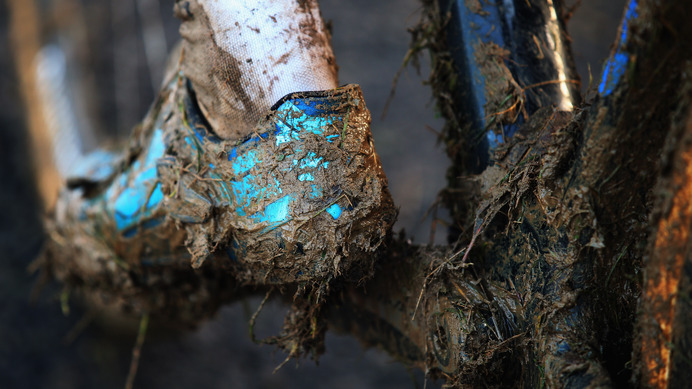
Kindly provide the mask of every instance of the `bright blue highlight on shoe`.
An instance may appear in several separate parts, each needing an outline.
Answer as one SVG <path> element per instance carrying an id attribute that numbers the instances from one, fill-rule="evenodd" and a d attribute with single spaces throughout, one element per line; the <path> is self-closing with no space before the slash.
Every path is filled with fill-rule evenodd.
<path id="1" fill-rule="evenodd" d="M 333 204 L 326 209 L 326 212 L 330 214 L 335 220 L 339 218 L 341 215 L 342 211 L 341 207 L 337 204 Z"/>
<path id="2" fill-rule="evenodd" d="M 637 4 L 637 0 L 631 0 L 628 4 L 626 12 L 622 22 L 622 30 L 614 54 L 609 58 L 604 67 L 601 81 L 599 85 L 599 93 L 603 96 L 607 96 L 611 94 L 620 80 L 628 65 L 629 59 L 629 54 L 624 51 L 624 46 L 628 38 L 630 23 L 639 16 L 636 11 Z"/>

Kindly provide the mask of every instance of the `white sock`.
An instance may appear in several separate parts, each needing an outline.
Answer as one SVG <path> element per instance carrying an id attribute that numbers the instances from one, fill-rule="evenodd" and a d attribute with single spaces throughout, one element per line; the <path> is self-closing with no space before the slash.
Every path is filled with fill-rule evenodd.
<path id="1" fill-rule="evenodd" d="M 183 72 L 191 80 L 201 107 L 217 135 L 227 139 L 239 139 L 249 134 L 277 100 L 290 92 L 324 90 L 337 87 L 337 68 L 330 42 L 330 38 L 320 14 L 316 0 L 257 0 L 253 1 L 231 0 L 177 0 L 176 13 L 183 21 L 180 31 L 183 38 Z"/>

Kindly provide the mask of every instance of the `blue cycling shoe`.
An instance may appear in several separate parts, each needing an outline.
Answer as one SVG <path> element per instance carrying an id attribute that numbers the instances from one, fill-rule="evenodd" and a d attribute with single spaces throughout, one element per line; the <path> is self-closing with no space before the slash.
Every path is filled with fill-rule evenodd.
<path id="1" fill-rule="evenodd" d="M 49 250 L 54 274 L 60 279 L 88 282 L 150 282 L 152 277 L 160 281 L 154 268 L 180 269 L 201 268 L 227 269 L 237 282 L 253 284 L 283 284 L 308 281 L 321 283 L 342 274 L 362 278 L 371 274 L 376 250 L 390 230 L 396 216 L 380 161 L 373 147 L 369 114 L 358 85 L 349 85 L 328 91 L 291 93 L 277 102 L 252 136 L 240 141 L 223 140 L 213 134 L 196 104 L 194 93 L 185 77 L 177 74 L 165 87 L 146 119 L 136 128 L 125 153 L 120 157 L 101 152 L 81 175 L 70 179 L 58 202 L 55 217 L 49 224 L 50 235 Z M 148 277 L 132 277 L 141 273 Z"/>

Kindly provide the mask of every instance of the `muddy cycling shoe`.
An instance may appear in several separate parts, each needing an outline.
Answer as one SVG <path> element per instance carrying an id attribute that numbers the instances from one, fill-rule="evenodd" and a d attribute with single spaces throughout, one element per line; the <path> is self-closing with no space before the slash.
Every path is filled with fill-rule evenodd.
<path id="1" fill-rule="evenodd" d="M 49 223 L 51 242 L 49 249 L 58 278 L 110 283 L 129 282 L 119 269 L 150 274 L 136 282 L 151 282 L 154 267 L 184 270 L 193 267 L 228 269 L 240 283 L 273 284 L 328 280 L 345 273 L 361 279 L 371 274 L 375 251 L 389 231 L 396 216 L 380 161 L 374 149 L 369 128 L 370 117 L 358 85 L 350 85 L 327 91 L 289 94 L 276 103 L 253 135 L 241 141 L 222 140 L 213 134 L 196 104 L 193 92 L 185 78 L 179 74 L 163 90 L 147 118 L 135 131 L 125 154 L 119 159 L 104 154 L 85 170 L 90 173 L 70 179 L 58 202 L 55 219 Z"/>

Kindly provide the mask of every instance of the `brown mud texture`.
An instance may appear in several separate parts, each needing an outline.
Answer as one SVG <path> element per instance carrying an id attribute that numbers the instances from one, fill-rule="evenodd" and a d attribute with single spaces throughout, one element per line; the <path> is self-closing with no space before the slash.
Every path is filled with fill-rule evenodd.
<path id="1" fill-rule="evenodd" d="M 318 311 L 334 280 L 358 281 L 372 276 L 376 249 L 382 244 L 397 215 L 369 131 L 370 116 L 358 85 L 349 85 L 332 91 L 296 93 L 282 99 L 249 138 L 239 141 L 222 140 L 213 134 L 195 102 L 194 94 L 187 79 L 176 71 L 169 71 L 169 79 L 147 117 L 135 130 L 125 153 L 113 163 L 113 172 L 105 179 L 93 182 L 88 176 L 69 180 L 52 217 L 45 222 L 49 237 L 44 257 L 38 262 L 49 274 L 65 283 L 66 290 L 75 292 L 98 306 L 113 306 L 136 314 L 151 313 L 154 319 L 172 319 L 182 325 L 195 324 L 216 312 L 221 303 L 244 294 L 238 287 L 279 285 L 296 291 L 295 306 L 309 306 L 309 312 Z M 138 220 L 123 228 L 112 205 L 143 188 L 144 200 L 134 212 Z M 309 123 L 304 112 L 292 104 L 296 101 L 324 114 Z M 317 338 L 313 316 L 306 316 L 305 331 Z M 269 217 L 270 204 L 280 204 L 279 221 Z M 162 199 L 155 206 L 151 204 L 158 190 Z M 339 207 L 338 215 L 326 211 L 331 207 Z M 286 131 L 277 133 L 280 124 Z M 141 179 L 149 172 L 151 179 Z M 161 155 L 154 153 L 159 146 Z"/>
<path id="2" fill-rule="evenodd" d="M 402 242 L 391 244 L 392 252 L 365 292 L 351 291 L 349 308 L 372 325 L 336 319 L 341 328 L 360 334 L 369 343 L 382 345 L 396 355 L 457 387 L 677 387 L 690 380 L 690 246 L 691 213 L 689 203 L 690 163 L 690 39 L 692 31 L 684 17 L 692 10 L 687 2 L 641 1 L 637 9 L 640 18 L 633 22 L 627 48 L 630 64 L 613 94 L 597 98 L 568 114 L 547 106 L 536 111 L 509 144 L 495 151 L 494 164 L 479 175 L 469 174 L 462 155 L 469 147 L 468 127 L 456 120 L 453 97 L 454 74 L 441 29 L 445 21 L 431 1 L 422 24 L 414 32 L 414 50 L 429 49 L 433 53 L 431 81 L 440 111 L 448 120 L 442 139 L 455 163 L 449 173 L 450 185 L 443 195 L 461 232 L 448 250 L 413 248 Z M 492 62 L 497 49 L 487 53 Z M 526 86 L 510 88 L 520 93 Z"/>
<path id="3" fill-rule="evenodd" d="M 692 4 L 682 1 L 666 2 L 640 1 L 627 49 L 631 63 L 615 91 L 567 114 L 546 106 L 529 117 L 512 141 L 496 151 L 494 165 L 479 175 L 471 175 L 464 163 L 468 128 L 455 120 L 450 90 L 455 86 L 449 56 L 439 39 L 443 22 L 433 8 L 416 44 L 433 51 L 433 84 L 441 113 L 450 120 L 442 138 L 453 161 L 449 187 L 443 195 L 461 232 L 448 248 L 414 247 L 403 238 L 387 236 L 386 222 L 369 241 L 355 240 L 372 252 L 364 262 L 352 264 L 367 281 L 357 284 L 336 276 L 318 297 L 305 280 L 276 289 L 294 297 L 294 309 L 288 314 L 282 336 L 269 339 L 294 355 L 322 351 L 321 335 L 326 327 L 355 334 L 367 344 L 382 346 L 403 362 L 424 369 L 430 377 L 444 378 L 452 387 L 676 387 L 690 381 L 690 316 L 692 212 L 689 207 L 692 124 L 692 67 L 692 27 L 684 17 L 692 13 Z M 228 297 L 241 293 L 240 284 L 260 281 L 250 275 L 233 283 L 214 267 L 214 261 L 195 252 L 193 244 L 192 258 L 205 258 L 200 270 L 190 272 L 190 255 L 179 264 L 189 279 L 175 280 L 169 285 L 209 285 L 205 290 L 224 291 Z M 67 260 L 52 271 L 66 282 L 79 287 L 91 281 L 80 273 L 88 271 Z M 86 285 L 95 291 L 116 290 L 112 274 L 93 278 L 102 284 Z M 157 289 L 148 285 L 148 299 L 176 297 L 177 290 Z M 280 266 L 262 265 L 259 273 L 268 280 Z M 511 88 L 514 101 L 519 101 L 523 85 Z M 207 235 L 211 248 L 225 233 Z M 122 298 L 132 302 L 136 294 L 118 295 Z M 516 119 L 517 110 L 502 120 Z M 206 185 L 199 177 L 192 185 Z M 171 311 L 190 309 L 175 305 Z M 280 271 L 292 275 L 290 266 Z M 63 242 L 59 235 L 52 244 Z M 204 179 L 201 169 L 194 173 Z"/>

